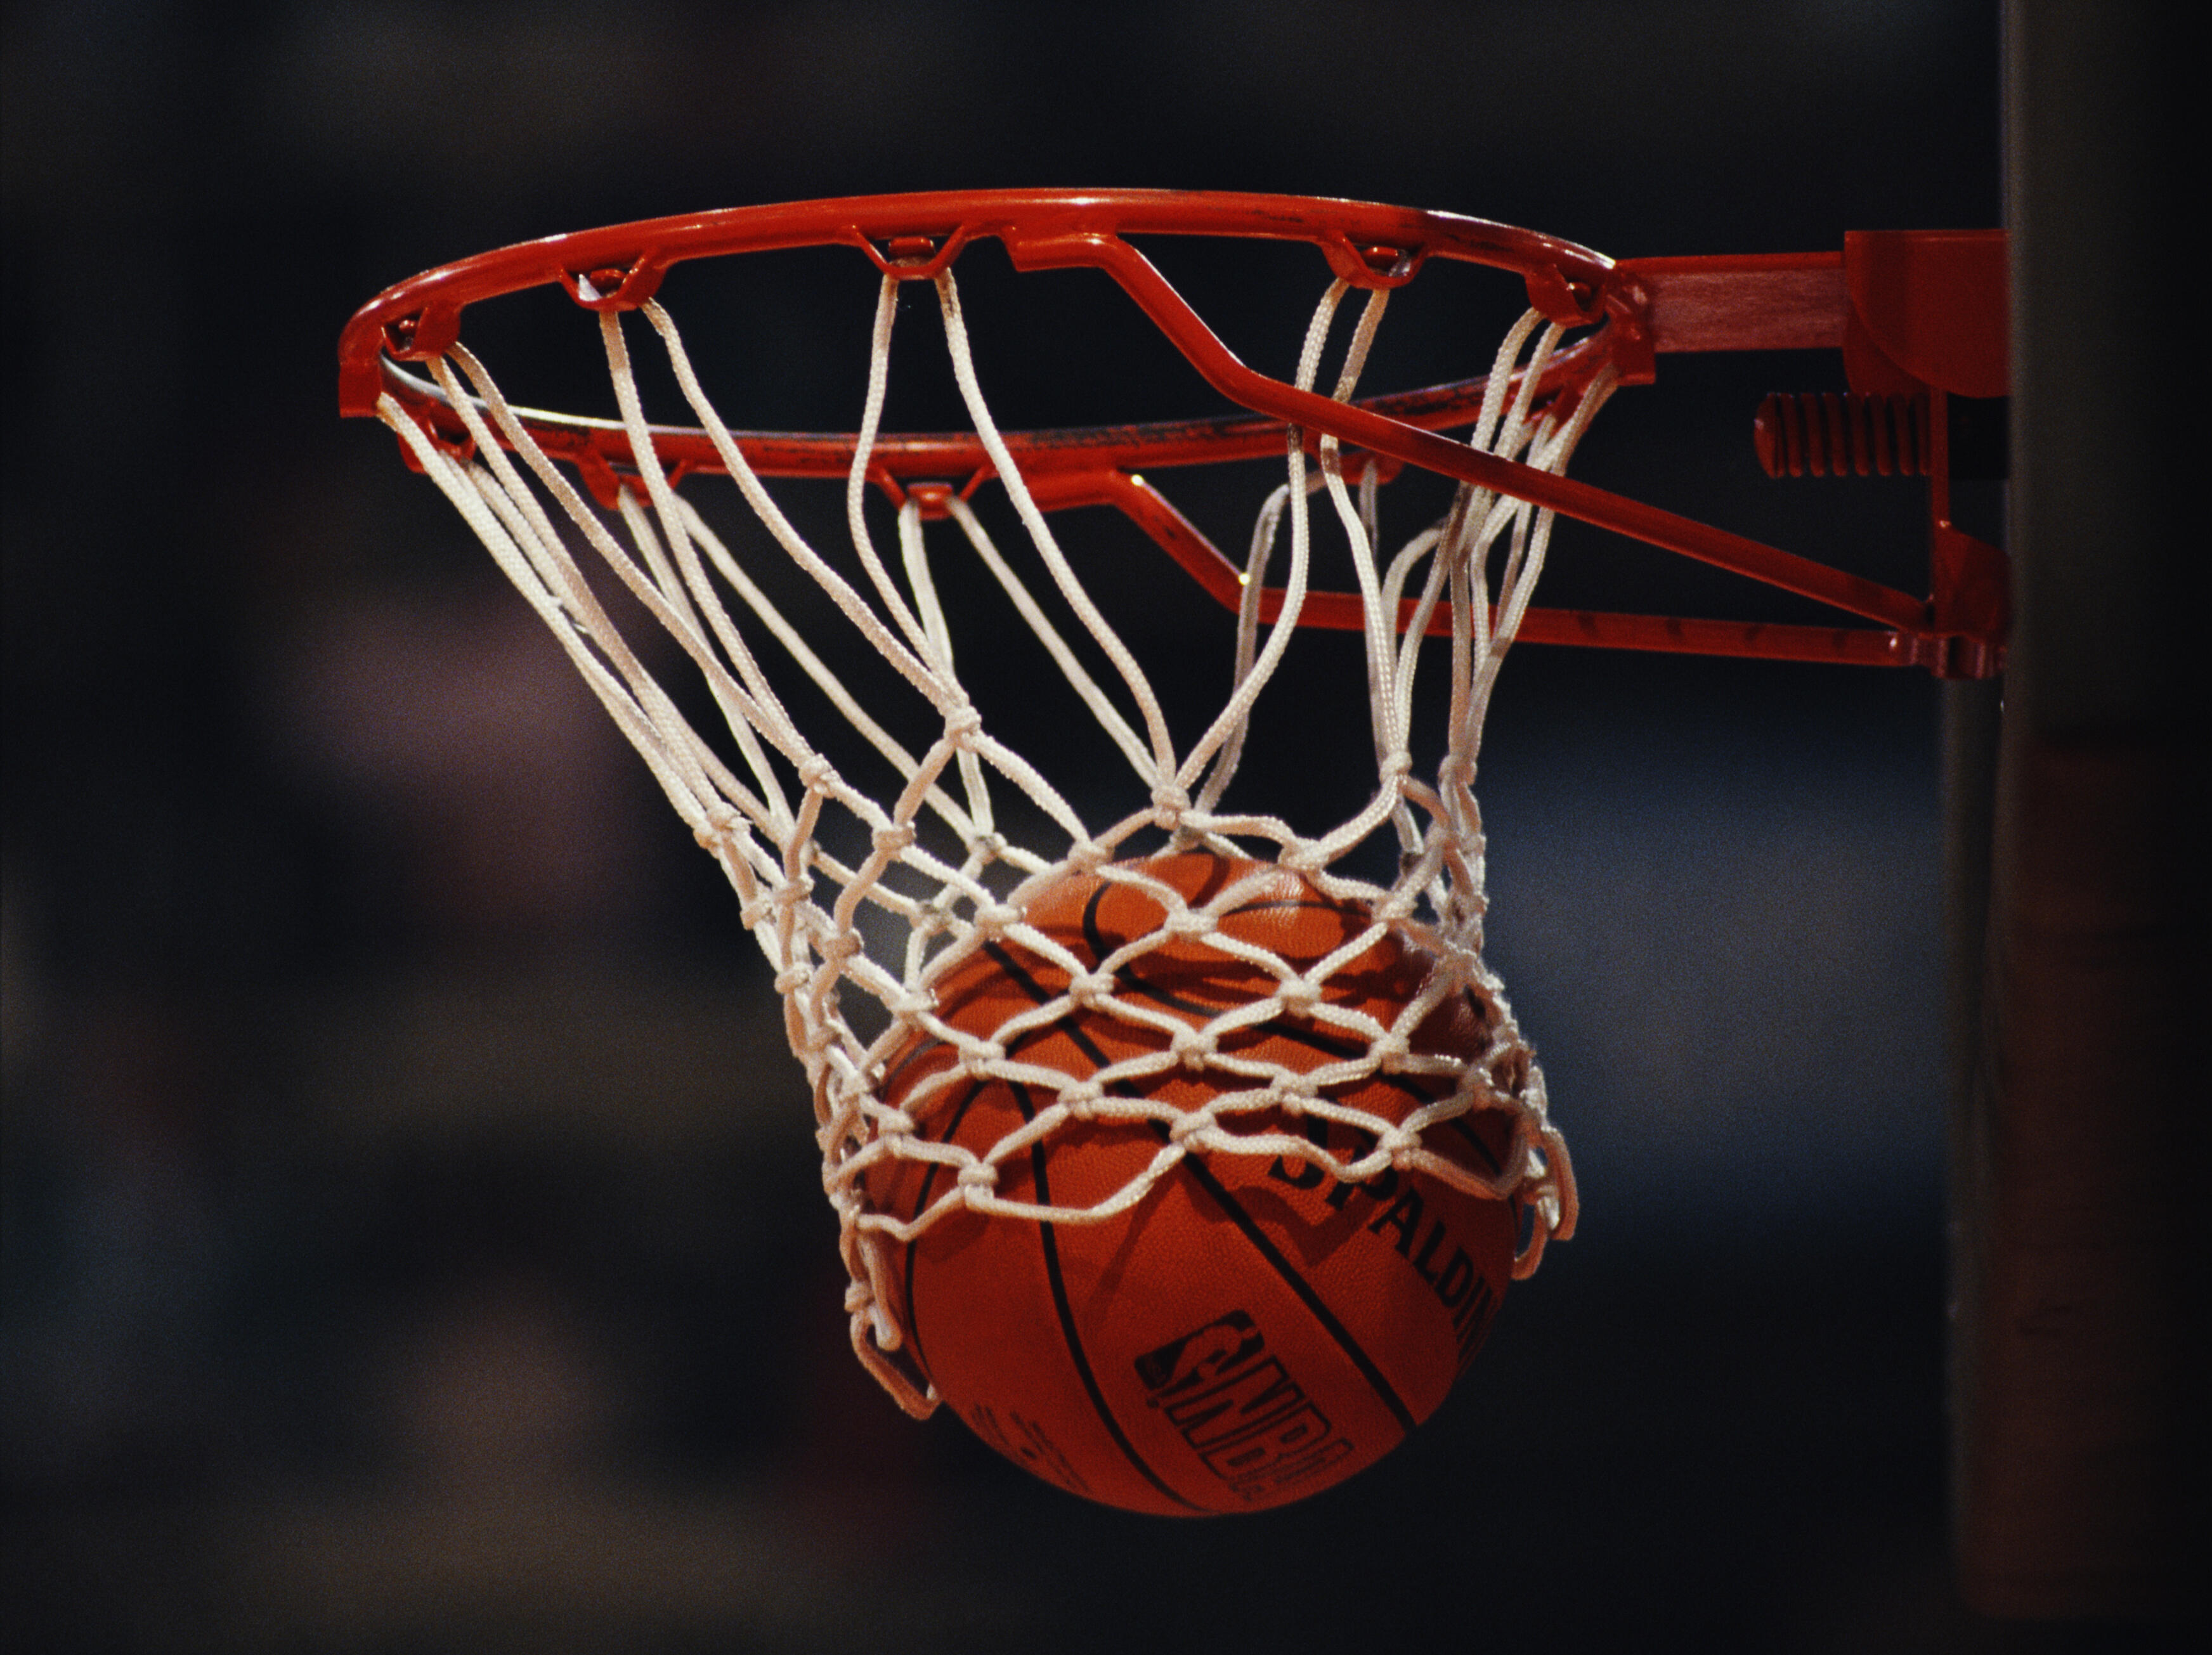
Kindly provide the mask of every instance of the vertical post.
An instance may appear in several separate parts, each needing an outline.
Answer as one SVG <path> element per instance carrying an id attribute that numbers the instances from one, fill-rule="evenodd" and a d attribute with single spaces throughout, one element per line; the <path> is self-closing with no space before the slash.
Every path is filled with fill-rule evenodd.
<path id="1" fill-rule="evenodd" d="M 1954 1532 L 1963 1596 L 1982 1612 L 2025 1618 L 2166 1616 L 2204 1602 L 2190 1519 L 2202 1516 L 2197 1428 L 2207 1395 L 2191 1350 L 2204 1235 L 2204 1065 L 2186 1061 L 2207 1018 L 2202 755 L 2211 747 L 2186 670 L 2188 638 L 2202 627 L 2184 563 L 2201 563 L 2203 505 L 2185 506 L 2202 370 L 2172 330 L 2174 238 L 2197 196 L 2172 187 L 2182 45 L 2165 8 L 2146 0 L 2008 0 L 2005 9 L 2007 212 L 2011 235 L 2013 448 L 2008 508 L 2017 616 L 1996 754 L 1985 955 L 1972 947 L 1971 871 L 1956 890 L 1954 1011 L 1966 1038 L 1954 1074 Z M 1987 714 L 1954 689 L 1954 829 L 1966 864 Z"/>

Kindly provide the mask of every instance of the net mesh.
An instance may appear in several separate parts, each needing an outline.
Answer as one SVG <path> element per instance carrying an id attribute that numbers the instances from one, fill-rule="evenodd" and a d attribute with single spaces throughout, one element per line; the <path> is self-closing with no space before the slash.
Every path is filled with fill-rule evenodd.
<path id="1" fill-rule="evenodd" d="M 1297 1155 L 1348 1181 L 1401 1167 L 1516 1204 L 1522 1216 L 1517 1277 L 1575 1225 L 1576 1188 L 1534 1059 L 1483 955 L 1486 841 L 1472 783 L 1491 691 L 1543 563 L 1553 518 L 1524 502 L 1462 485 L 1445 514 L 1382 560 L 1374 469 L 1349 482 L 1336 440 L 1285 438 L 1285 476 L 1259 509 L 1245 567 L 1228 696 L 1196 739 L 1178 747 L 1151 677 L 1086 590 L 1007 450 L 979 386 L 953 275 L 933 277 L 951 373 L 1037 562 L 1026 579 L 957 493 L 943 501 L 949 519 L 1134 775 L 1123 812 L 1089 822 L 1042 768 L 994 737 L 962 682 L 919 500 L 909 493 L 896 513 L 896 567 L 878 546 L 864 507 L 889 377 L 900 278 L 885 276 L 873 317 L 868 391 L 844 496 L 857 579 L 820 555 L 765 488 L 701 385 L 672 316 L 656 301 L 640 311 L 734 485 L 773 541 L 918 700 L 928 741 L 902 743 L 850 688 L 853 638 L 799 627 L 663 472 L 642 408 L 622 315 L 599 315 L 608 370 L 639 475 L 602 513 L 550 458 L 476 356 L 458 344 L 428 366 L 473 441 L 443 446 L 386 395 L 379 409 L 546 623 L 731 882 L 782 996 L 788 1040 L 811 1083 L 826 1190 L 839 1220 L 855 1351 L 909 1412 L 930 1412 L 936 1397 L 904 1364 L 890 1273 L 899 1247 L 957 1209 L 1014 1221 L 1097 1223 L 1133 1208 L 1187 1155 Z M 1279 815 L 1224 808 L 1261 693 L 1279 670 L 1307 595 L 1315 544 L 1310 497 L 1325 491 L 1349 545 L 1360 595 L 1375 783 L 1362 809 L 1317 836 L 1298 834 Z M 1360 934 L 1304 967 L 1220 925 L 1249 880 L 1194 904 L 1146 870 L 1145 846 L 1273 861 L 1370 917 Z M 1563 329 L 1532 310 L 1505 334 L 1470 442 L 1557 472 L 1613 385 L 1609 369 L 1563 412 L 1535 396 Z M 1157 1123 L 1159 1152 L 1109 1197 L 1082 1208 L 1014 1200 L 999 1193 L 1000 1164 L 1075 1122 L 1108 1117 Z M 1194 1026 L 1115 991 L 1146 953 L 1196 942 L 1252 967 L 1273 991 Z M 1094 963 L 1025 921 L 1028 899 L 1068 874 L 1130 884 L 1160 907 L 1158 928 Z M 1065 973 L 1065 992 L 983 1034 L 942 1018 L 933 986 L 989 946 L 1014 946 Z M 729 732 L 726 749 L 702 737 L 586 577 L 599 560 L 696 668 Z M 1158 1029 L 1157 1048 L 1081 1073 L 1061 1072 L 1018 1051 L 1018 1034 L 1079 1012 Z M 1332 976 L 1394 931 L 1434 957 L 1427 984 L 1387 1021 L 1327 995 Z M 981 1152 L 931 1136 L 956 1084 L 995 1080 L 1029 1088 L 1041 1106 L 1023 1129 Z M 1305 1071 L 1222 1052 L 1224 1035 L 1285 1014 L 1330 1026 L 1358 1054 Z M 1504 1114 L 1513 1147 L 1497 1174 L 1480 1175 L 1430 1144 L 1437 1125 L 1474 1109 Z M 1460 1058 L 1414 1049 L 1413 1032 L 1446 997 L 1467 993 L 1484 1009 L 1491 1049 Z M 1411 749 L 1417 670 L 1438 657 L 1449 688 L 1444 751 L 1431 779 L 1416 775 Z M 800 682 L 855 733 L 880 785 L 850 780 L 789 710 Z M 871 1205 L 868 1177 L 887 1157 L 939 1162 L 941 1194 L 905 1218 Z M 892 1104 L 880 1092 L 886 1059 L 921 1039 L 945 1042 L 958 1058 Z M 1434 1099 L 1395 1120 L 1340 1100 L 1370 1076 L 1420 1073 Z M 1345 349 L 1333 395 L 1352 397 L 1389 295 L 1370 289 Z M 1313 388 L 1347 283 L 1324 293 L 1305 335 L 1296 384 Z M 1395 837 L 1397 876 L 1386 884 L 1352 876 L 1343 864 L 1361 846 Z M 1282 1129 L 1309 1116 L 1347 1127 L 1358 1152 L 1341 1156 Z M 1208 1085 L 1145 1096 L 1145 1082 L 1169 1067 L 1204 1072 Z M 1263 628 L 1260 597 L 1277 563 L 1286 563 L 1279 616 Z M 1025 804 L 1020 836 L 1000 824 L 1014 794 Z"/>

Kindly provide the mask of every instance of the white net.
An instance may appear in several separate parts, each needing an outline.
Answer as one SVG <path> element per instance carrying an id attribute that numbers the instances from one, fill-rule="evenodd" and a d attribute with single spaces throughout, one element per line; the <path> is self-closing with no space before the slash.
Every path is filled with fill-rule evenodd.
<path id="1" fill-rule="evenodd" d="M 816 551 L 763 486 L 700 384 L 672 318 L 657 301 L 641 307 L 696 418 L 759 524 L 843 617 L 803 632 L 663 473 L 642 409 L 621 316 L 599 315 L 605 351 L 639 476 L 602 515 L 549 457 L 474 355 L 459 345 L 429 367 L 474 440 L 468 452 L 441 446 L 388 395 L 379 409 L 559 640 L 733 887 L 784 999 L 787 1036 L 811 1082 L 827 1192 L 840 1220 L 855 1350 L 905 1408 L 926 1415 L 936 1403 L 902 1363 L 891 1255 L 956 1209 L 1015 1222 L 1098 1222 L 1131 1209 L 1186 1155 L 1298 1155 L 1349 1181 L 1402 1168 L 1515 1203 L 1523 1215 L 1517 1277 L 1575 1225 L 1575 1185 L 1538 1069 L 1483 955 L 1485 840 L 1472 781 L 1491 690 L 1541 567 L 1553 518 L 1524 502 L 1462 485 L 1446 514 L 1382 560 L 1374 470 L 1348 486 L 1335 440 L 1323 438 L 1313 468 L 1295 431 L 1285 440 L 1286 477 L 1260 507 L 1246 568 L 1227 699 L 1196 739 L 1178 749 L 1153 681 L 1085 589 L 1001 439 L 979 387 L 953 276 L 933 277 L 954 379 L 1038 563 L 1027 580 L 957 494 L 945 505 L 960 535 L 1134 775 L 1126 811 L 1091 823 L 1041 767 L 994 738 L 963 684 L 917 500 L 898 510 L 896 573 L 878 550 L 863 506 L 886 389 L 900 278 L 886 275 L 874 316 L 868 393 L 845 493 L 856 580 Z M 1274 815 L 1224 809 L 1259 698 L 1282 663 L 1306 597 L 1314 549 L 1309 495 L 1325 488 L 1350 548 L 1360 596 L 1376 780 L 1364 808 L 1315 837 Z M 1360 935 L 1304 967 L 1217 925 L 1250 881 L 1194 904 L 1146 870 L 1145 846 L 1272 861 L 1371 918 Z M 1560 417 L 1534 394 L 1563 330 L 1532 310 L 1505 335 L 1470 442 L 1557 472 L 1613 384 L 1608 369 Z M 1000 1163 L 1072 1123 L 1108 1114 L 1158 1124 L 1159 1152 L 1109 1198 L 1079 1209 L 1012 1200 L 999 1193 Z M 1194 1027 L 1115 996 L 1127 967 L 1150 950 L 1198 939 L 1254 968 L 1274 991 Z M 1069 874 L 1130 884 L 1165 914 L 1155 933 L 1090 962 L 1024 919 L 1030 899 Z M 986 1033 L 941 1019 L 933 987 L 988 946 L 1013 945 L 1065 972 L 1066 992 Z M 600 559 L 694 665 L 730 731 L 726 753 L 701 736 L 623 634 L 586 575 L 586 555 Z M 1153 1051 L 1070 1074 L 1011 1049 L 1015 1032 L 1079 1013 L 1169 1028 Z M 1330 977 L 1394 931 L 1434 958 L 1428 982 L 1388 1020 L 1327 997 Z M 931 1131 L 953 1078 L 1027 1087 L 1043 1106 L 1019 1132 L 980 1153 Z M 1364 1050 L 1318 1071 L 1227 1056 L 1222 1037 L 1284 1014 L 1324 1021 Z M 902 679 L 930 740 L 903 744 L 851 688 L 854 634 Z M 1477 1173 L 1424 1137 L 1472 1110 L 1502 1112 L 1512 1146 L 1497 1174 Z M 1443 757 L 1431 780 L 1416 775 L 1411 749 L 1417 670 L 1440 657 L 1449 690 Z M 1449 996 L 1480 1003 L 1491 1048 L 1461 1058 L 1414 1049 L 1412 1034 Z M 936 1198 L 905 1217 L 871 1204 L 868 1174 L 890 1157 L 937 1163 Z M 799 691 L 848 724 L 879 785 L 850 780 L 788 711 Z M 887 1058 L 927 1038 L 953 1048 L 957 1065 L 892 1104 L 880 1094 Z M 1433 1100 L 1392 1119 L 1340 1101 L 1367 1078 L 1418 1072 Z M 1389 298 L 1370 290 L 1333 391 L 1351 397 Z M 1307 330 L 1296 383 L 1313 388 L 1346 282 L 1328 288 Z M 1345 870 L 1355 851 L 1395 837 L 1397 876 L 1386 885 Z M 1340 1158 L 1294 1129 L 1311 1115 L 1351 1128 L 1356 1153 Z M 1215 1071 L 1173 1101 L 1143 1082 L 1167 1066 Z M 1260 603 L 1289 523 L 1281 613 L 1263 629 Z M 1030 841 L 1016 842 L 999 809 L 1018 796 Z M 1429 639 L 1437 611 L 1449 615 L 1449 640 Z"/>

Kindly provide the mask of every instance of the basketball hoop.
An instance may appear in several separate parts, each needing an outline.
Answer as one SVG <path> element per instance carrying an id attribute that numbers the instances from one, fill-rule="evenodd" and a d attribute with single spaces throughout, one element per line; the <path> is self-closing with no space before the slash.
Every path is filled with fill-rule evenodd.
<path id="1" fill-rule="evenodd" d="M 1350 203 L 1240 195 L 981 191 L 818 202 L 649 221 L 506 248 L 401 282 L 355 316 L 341 343 L 343 411 L 384 420 L 551 629 L 732 884 L 784 997 L 789 1041 L 809 1074 L 829 1194 L 840 1219 L 855 1350 L 902 1406 L 921 1416 L 939 1399 L 908 1321 L 915 1250 L 951 1222 L 1111 1227 L 1208 1164 L 1305 1167 L 1350 1185 L 1385 1177 L 1503 1206 L 1516 1279 L 1575 1228 L 1576 1187 L 1534 1058 L 1483 955 L 1485 840 L 1472 781 L 1498 667 L 1516 637 L 1891 661 L 1947 634 L 1924 602 L 1565 477 L 1577 441 L 1617 385 L 1650 379 L 1656 336 L 1703 312 L 1656 304 L 1667 280 L 1560 240 L 1475 220 Z M 979 383 L 955 269 L 965 247 L 997 239 L 1018 270 L 1103 270 L 1243 415 L 1148 426 L 1002 433 Z M 879 272 L 859 426 L 834 437 L 733 431 L 717 410 L 657 289 L 679 261 L 805 246 L 848 246 Z M 939 581 L 944 535 L 979 562 L 1127 767 L 1128 802 L 1110 821 L 1085 820 L 1042 755 L 1024 756 L 997 740 L 963 684 Z M 1298 834 L 1262 802 L 1229 802 L 1253 718 L 1297 627 L 1360 633 L 1376 770 L 1365 805 L 1320 834 Z M 1194 741 L 1176 743 L 1146 667 L 1094 601 L 1048 516 L 1079 504 L 1115 506 L 1237 616 L 1225 698 Z M 1624 530 L 1874 618 L 1887 631 L 1756 627 L 1531 608 L 1557 512 Z M 1291 380 L 1272 379 L 1237 359 L 1127 236 L 1256 237 L 1312 244 L 1326 271 Z M 1390 297 L 1436 259 L 1496 266 L 1523 279 L 1529 303 L 1482 374 L 1363 402 L 1354 393 Z M 595 317 L 620 418 L 589 419 L 514 407 L 459 335 L 468 306 L 536 286 L 556 286 Z M 881 430 L 899 291 L 929 287 L 970 429 L 917 435 Z M 1272 457 L 1282 464 L 1240 568 L 1183 518 L 1146 476 L 1183 465 Z M 835 605 L 842 635 L 802 631 L 678 485 L 694 475 L 726 477 L 784 555 Z M 690 660 L 729 728 L 726 751 L 700 735 L 594 593 L 577 549 L 587 547 Z M 1095 1137 L 1103 1120 L 1158 1137 L 1112 1185 L 1054 1201 L 1024 1158 Z M 1380 543 L 1376 484 L 1405 464 L 1455 483 L 1449 510 L 1389 555 Z M 799 476 L 844 480 L 851 561 L 817 552 L 765 485 Z M 903 743 L 841 671 L 857 642 L 893 670 L 929 741 Z M 661 350 L 696 424 L 648 424 L 629 353 L 641 338 Z M 1315 591 L 1311 494 L 1325 492 L 1351 553 L 1356 591 Z M 1417 775 L 1409 733 L 1416 682 L 1442 674 L 1449 703 L 1443 758 Z M 877 772 L 845 775 L 792 712 L 793 692 L 835 710 Z M 1019 1100 L 1021 1120 L 989 1142 L 961 1136 L 952 1099 L 990 1091 Z M 1018 557 L 997 543 L 972 502 L 1001 488 L 1030 546 Z M 1158 984 L 1228 972 L 1243 985 L 1230 998 L 1173 997 Z M 896 506 L 896 561 L 879 551 L 866 510 L 871 488 Z M 1379 837 L 1395 849 L 1395 879 L 1356 877 L 1346 861 Z M 1317 388 L 1343 300 L 1364 297 L 1328 391 Z M 1296 937 L 1255 927 L 1255 903 L 1313 915 Z M 1020 843 L 998 806 L 1016 796 L 1045 828 Z M 1000 1010 L 976 973 L 1023 984 L 1028 1000 Z M 1145 917 L 1107 936 L 1092 921 L 1104 910 Z M 1047 1058 L 1053 1029 L 1087 1054 Z"/>

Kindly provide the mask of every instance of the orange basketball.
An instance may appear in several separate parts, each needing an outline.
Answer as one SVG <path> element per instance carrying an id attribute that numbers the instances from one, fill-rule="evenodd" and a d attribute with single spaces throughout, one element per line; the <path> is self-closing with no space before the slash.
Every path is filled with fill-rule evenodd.
<path id="1" fill-rule="evenodd" d="M 1034 1473 L 1085 1497 L 1139 1512 L 1187 1516 L 1261 1509 L 1312 1494 L 1373 1463 L 1435 1410 L 1482 1342 L 1510 1276 L 1517 1209 L 1420 1173 L 1389 1169 L 1364 1182 L 1340 1182 L 1299 1158 L 1193 1152 L 1132 1209 L 1102 1223 L 1046 1223 L 955 1210 L 893 1255 L 899 1312 L 915 1362 L 979 1437 Z M 1199 852 L 1162 857 L 1140 865 L 1195 906 L 1250 875 L 1262 878 L 1220 918 L 1220 930 L 1308 968 L 1371 923 L 1364 907 L 1330 898 L 1287 869 Z M 1080 1208 L 1106 1198 L 1152 1161 L 1169 1137 L 1158 1122 L 1071 1121 L 1000 1165 L 1000 1196 Z M 1118 1002 L 1167 1009 L 1194 1027 L 1273 991 L 1273 976 L 1200 938 L 1182 936 L 1121 969 L 1113 988 Z M 1157 931 L 1165 910 L 1145 891 L 1089 876 L 1067 876 L 1037 895 L 1025 918 L 1091 968 L 1124 943 Z M 1037 953 L 1006 943 L 980 952 L 938 985 L 939 1015 L 963 1031 L 992 1037 L 1006 1017 L 1066 992 L 1068 973 Z M 1099 1008 L 1081 1009 L 1007 1043 L 1009 1055 L 1082 1078 L 1107 1064 L 1169 1047 L 1169 1035 Z M 1026 1086 L 978 1078 L 940 1092 L 927 1104 L 919 1135 L 983 1152 L 1054 1100 Z M 1323 997 L 1389 1023 L 1428 978 L 1430 955 L 1393 932 L 1330 977 Z M 1365 1052 L 1354 1033 L 1286 1015 L 1221 1038 L 1218 1050 L 1307 1071 Z M 1510 1149 L 1510 1117 L 1479 1109 L 1427 1129 L 1424 1143 L 1480 1174 L 1496 1175 Z M 890 1159 L 872 1168 L 866 1189 L 875 1209 L 908 1220 L 945 1191 L 949 1167 Z M 1322 1094 L 1395 1122 L 1449 1089 L 1448 1076 L 1381 1074 Z M 1416 1051 L 1476 1059 L 1488 1049 L 1485 1009 L 1464 992 L 1428 1015 L 1412 1041 Z M 1223 1120 L 1232 1131 L 1294 1131 L 1347 1161 L 1373 1147 L 1345 1125 L 1274 1112 Z M 1251 1082 L 1229 1072 L 1181 1068 L 1117 1091 L 1192 1106 Z M 890 1059 L 881 1095 L 894 1106 L 957 1058 L 945 1042 L 917 1037 Z"/>

